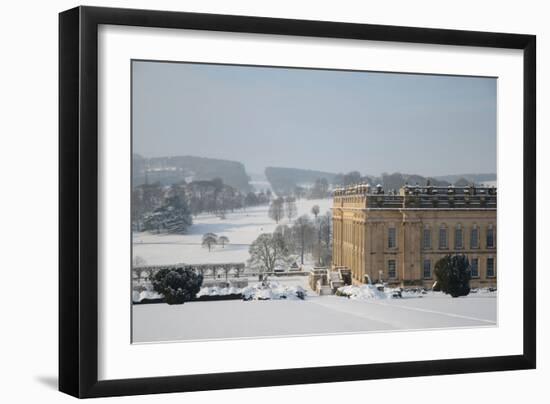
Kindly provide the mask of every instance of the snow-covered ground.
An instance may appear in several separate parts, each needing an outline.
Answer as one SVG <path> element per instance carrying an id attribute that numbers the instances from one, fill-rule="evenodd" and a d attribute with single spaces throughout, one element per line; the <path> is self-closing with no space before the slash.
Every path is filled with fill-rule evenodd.
<path id="1" fill-rule="evenodd" d="M 268 217 L 268 205 L 246 209 L 247 211 L 229 212 L 224 220 L 214 215 L 202 214 L 194 218 L 194 223 L 189 229 L 188 234 L 183 235 L 153 234 L 145 232 L 133 234 L 133 257 L 140 257 L 145 260 L 146 265 L 166 265 L 180 263 L 194 264 L 210 263 L 245 262 L 249 259 L 248 249 L 250 244 L 261 234 L 273 232 L 278 224 Z M 311 214 L 312 205 L 319 205 L 321 214 L 325 214 L 331 207 L 332 199 L 310 200 L 303 199 L 297 201 L 298 216 L 305 214 Z M 209 231 L 219 236 L 226 235 L 231 242 L 223 248 L 219 246 L 214 247 L 211 252 L 201 246 L 202 236 Z M 279 224 L 288 224 L 286 217 Z"/>
<path id="2" fill-rule="evenodd" d="M 245 301 L 237 300 L 223 301 L 189 302 L 182 305 L 150 304 L 133 306 L 133 332 L 134 342 L 175 341 L 184 340 L 241 338 L 362 332 L 488 326 L 497 326 L 497 293 L 471 294 L 467 297 L 455 298 L 439 293 L 430 293 L 421 297 L 412 297 L 400 299 L 378 299 L 358 300 L 335 296 L 317 296 L 309 294 L 305 300 L 287 300 Z"/>

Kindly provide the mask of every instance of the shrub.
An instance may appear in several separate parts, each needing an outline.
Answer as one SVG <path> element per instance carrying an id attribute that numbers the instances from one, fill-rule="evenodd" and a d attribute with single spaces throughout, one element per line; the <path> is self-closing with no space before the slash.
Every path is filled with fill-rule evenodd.
<path id="1" fill-rule="evenodd" d="M 346 297 L 349 298 L 350 296 L 351 295 L 339 289 L 337 289 L 335 293 L 336 296 Z"/>
<path id="2" fill-rule="evenodd" d="M 441 291 L 454 297 L 465 296 L 469 294 L 470 290 L 469 283 L 471 276 L 469 261 L 465 255 L 447 255 L 438 261 L 435 265 L 434 273 L 437 281 L 437 286 Z"/>
<path id="3" fill-rule="evenodd" d="M 184 268 L 176 268 L 174 269 L 164 268 L 158 271 L 153 277 L 152 282 L 154 290 L 164 296 L 165 302 L 171 305 L 174 304 L 181 304 L 194 298 L 199 291 L 202 284 L 203 279 L 202 275 L 198 274 L 190 267 Z"/>

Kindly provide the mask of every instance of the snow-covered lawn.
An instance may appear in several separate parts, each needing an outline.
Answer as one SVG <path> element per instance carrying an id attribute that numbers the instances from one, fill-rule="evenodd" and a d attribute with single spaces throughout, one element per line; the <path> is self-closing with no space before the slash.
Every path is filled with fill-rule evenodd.
<path id="1" fill-rule="evenodd" d="M 308 295 L 305 300 L 227 301 L 194 302 L 172 306 L 161 304 L 133 305 L 133 330 L 134 342 L 173 341 L 181 340 L 247 338 L 274 336 L 304 335 L 402 330 L 489 326 L 496 326 L 497 316 L 497 298 L 495 293 L 471 294 L 467 297 L 455 298 L 439 293 L 429 293 L 420 297 L 412 297 L 400 299 L 379 299 L 357 300 L 336 296 L 322 296 Z"/>
<path id="2" fill-rule="evenodd" d="M 268 217 L 268 205 L 227 214 L 226 219 L 221 219 L 214 215 L 201 214 L 194 218 L 194 223 L 189 229 L 188 234 L 182 235 L 153 234 L 145 232 L 133 234 L 133 256 L 143 258 L 147 265 L 164 265 L 180 263 L 196 264 L 209 263 L 246 262 L 249 257 L 248 250 L 250 245 L 260 234 L 273 232 L 278 224 Z M 297 201 L 298 216 L 306 213 L 311 215 L 311 209 L 313 205 L 319 205 L 321 214 L 325 214 L 331 207 L 332 199 L 309 200 L 302 199 Z M 219 246 L 214 247 L 211 252 L 201 246 L 202 236 L 209 231 L 219 236 L 226 235 L 231 242 L 223 248 Z M 279 224 L 288 224 L 286 217 Z"/>

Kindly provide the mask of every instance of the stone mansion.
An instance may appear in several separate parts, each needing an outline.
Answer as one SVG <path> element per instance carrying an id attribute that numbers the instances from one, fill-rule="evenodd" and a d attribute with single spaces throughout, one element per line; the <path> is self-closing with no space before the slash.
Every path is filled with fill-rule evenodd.
<path id="1" fill-rule="evenodd" d="M 496 238 L 496 223 L 497 190 L 493 187 L 466 187 L 404 186 L 397 192 L 385 192 L 382 186 L 357 185 L 349 187 L 336 189 L 333 194 L 333 268 L 350 268 L 354 283 L 374 282 L 380 280 L 396 286 L 418 286 L 431 287 L 434 282 L 433 270 L 436 262 L 446 254 L 465 254 L 469 259 L 472 274 L 471 287 L 496 287 L 497 277 Z"/>

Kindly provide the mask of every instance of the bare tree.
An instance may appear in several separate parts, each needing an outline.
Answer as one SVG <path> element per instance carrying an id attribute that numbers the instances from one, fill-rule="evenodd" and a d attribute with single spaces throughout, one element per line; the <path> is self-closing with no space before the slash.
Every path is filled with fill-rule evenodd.
<path id="1" fill-rule="evenodd" d="M 284 212 L 284 200 L 280 197 L 271 202 L 270 208 L 268 213 L 270 218 L 276 221 L 277 225 L 282 218 L 283 218 Z"/>
<path id="2" fill-rule="evenodd" d="M 289 196 L 289 197 L 286 198 L 285 203 L 285 210 L 286 218 L 287 216 L 289 223 L 297 214 L 297 207 L 295 198 Z"/>
<path id="3" fill-rule="evenodd" d="M 272 234 L 265 233 L 260 235 L 251 245 L 249 249 L 250 257 L 249 262 L 252 267 L 258 268 L 263 272 L 273 272 L 277 264 L 285 263 L 288 259 L 288 251 L 281 234 L 276 232 Z"/>
<path id="4" fill-rule="evenodd" d="M 319 265 L 329 266 L 332 260 L 332 217 L 329 211 L 324 215 L 320 215 L 316 224 L 318 235 L 317 246 L 314 252 L 315 258 Z"/>
<path id="5" fill-rule="evenodd" d="M 284 225 L 278 225 L 275 230 L 274 233 L 279 233 L 283 240 L 288 251 L 288 252 L 293 254 L 296 252 L 296 248 L 291 227 L 290 227 L 286 224 L 282 224 Z"/>
<path id="6" fill-rule="evenodd" d="M 225 276 L 225 281 L 228 282 L 228 280 L 229 272 L 230 272 L 232 268 L 228 266 L 224 266 L 223 269 Z"/>
<path id="7" fill-rule="evenodd" d="M 229 243 L 229 240 L 227 236 L 223 236 L 223 235 L 218 238 L 218 244 L 219 242 L 222 246 L 223 249 L 226 246 L 224 245 Z"/>
<path id="8" fill-rule="evenodd" d="M 311 250 L 313 243 L 315 232 L 315 227 L 310 219 L 308 215 L 303 215 L 296 219 L 292 228 L 295 242 L 299 251 L 301 260 L 301 264 L 304 264 L 304 256 L 306 251 Z"/>
<path id="9" fill-rule="evenodd" d="M 202 246 L 208 248 L 209 252 L 211 251 L 212 246 L 216 245 L 218 241 L 218 238 L 216 234 L 212 233 L 207 233 L 203 235 L 202 240 Z"/>

